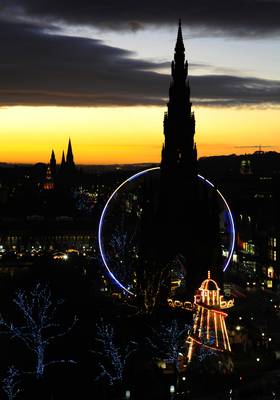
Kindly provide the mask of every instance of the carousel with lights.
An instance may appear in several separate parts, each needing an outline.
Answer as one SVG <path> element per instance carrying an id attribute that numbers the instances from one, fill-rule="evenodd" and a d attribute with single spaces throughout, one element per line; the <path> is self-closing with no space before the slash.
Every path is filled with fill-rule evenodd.
<path id="1" fill-rule="evenodd" d="M 225 300 L 217 283 L 215 280 L 211 279 L 211 274 L 208 270 L 208 277 L 202 283 L 200 287 L 197 291 L 194 297 L 193 310 L 194 308 L 194 323 L 187 339 L 188 348 L 187 357 L 187 361 L 191 362 L 194 355 L 202 349 L 210 352 L 231 352 L 231 349 L 225 321 L 227 314 L 224 310 L 233 306 L 235 301 L 231 300 Z"/>

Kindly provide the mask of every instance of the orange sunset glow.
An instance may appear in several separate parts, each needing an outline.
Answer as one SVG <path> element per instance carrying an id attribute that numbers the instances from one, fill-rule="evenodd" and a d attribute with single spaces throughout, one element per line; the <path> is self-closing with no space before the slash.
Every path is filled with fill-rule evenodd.
<path id="1" fill-rule="evenodd" d="M 69 107 L 18 107 L 2 108 L 0 112 L 1 123 L 0 128 L 2 143 L 0 151 L 0 162 L 27 163 L 48 162 L 51 150 L 55 150 L 59 162 L 62 150 L 66 148 L 68 137 L 71 137 L 74 149 L 75 161 L 80 164 L 97 164 L 159 162 L 163 136 L 163 115 L 166 107 L 105 107 L 101 108 Z M 279 133 L 279 109 L 268 109 L 195 107 L 196 125 L 196 139 L 199 157 L 209 155 L 240 153 L 251 152 L 250 146 L 271 146 L 271 150 L 278 150 L 280 145 Z"/>

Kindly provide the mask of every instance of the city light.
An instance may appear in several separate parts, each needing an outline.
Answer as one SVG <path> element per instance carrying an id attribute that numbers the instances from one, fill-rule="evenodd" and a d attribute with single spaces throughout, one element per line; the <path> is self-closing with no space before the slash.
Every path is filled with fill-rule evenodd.
<path id="1" fill-rule="evenodd" d="M 279 113 L 273 108 L 280 108 L 280 82 L 275 31 L 279 31 L 280 0 L 247 2 L 241 11 L 230 1 L 227 8 L 219 2 L 127 3 L 123 13 L 115 2 L 91 2 L 87 8 L 64 1 L 62 7 L 29 0 L 4 0 L 0 12 L 4 35 L 1 44 L 4 63 L 1 69 L 1 120 L 3 156 L 0 160 L 0 268 L 2 283 L 0 316 L 2 339 L 1 379 L 0 390 L 4 398 L 78 398 L 127 400 L 157 398 L 162 400 L 258 398 L 280 400 L 280 340 L 279 329 L 280 307 L 280 189 Z M 187 60 L 180 20 L 170 78 L 167 73 L 167 47 L 171 46 L 171 23 L 177 13 L 189 22 L 187 49 L 196 48 L 193 60 Z M 70 137 L 67 153 L 63 149 L 62 136 L 74 134 L 77 147 L 77 166 L 74 161 Z M 162 109 L 163 90 L 159 87 L 170 79 L 166 111 Z M 23 164 L 10 164 L 13 158 L 25 153 Z"/>

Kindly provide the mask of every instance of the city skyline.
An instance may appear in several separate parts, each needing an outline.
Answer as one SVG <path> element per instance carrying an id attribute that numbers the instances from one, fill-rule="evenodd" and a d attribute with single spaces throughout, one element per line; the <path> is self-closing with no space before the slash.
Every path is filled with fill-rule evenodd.
<path id="1" fill-rule="evenodd" d="M 279 398 L 280 342 L 279 330 L 280 320 L 280 153 L 279 124 L 280 92 L 278 44 L 280 0 L 234 0 L 210 2 L 206 0 L 142 3 L 131 6 L 131 2 L 55 0 L 2 0 L 0 7 L 0 136 L 0 224 L 1 324 L 0 399 L 68 400 L 92 397 L 105 400 L 254 399 Z"/>
<path id="2" fill-rule="evenodd" d="M 170 16 L 166 16 L 164 3 L 156 18 L 136 6 L 134 11 L 127 5 L 126 13 L 117 10 L 109 3 L 99 8 L 107 12 L 97 17 L 95 6 L 90 6 L 92 13 L 68 4 L 61 8 L 48 1 L 48 7 L 28 0 L 21 2 L 13 1 L 3 3 L 0 13 L 3 34 L 0 40 L 3 54 L 1 85 L 0 132 L 2 139 L 0 161 L 25 163 L 48 162 L 51 149 L 60 154 L 68 137 L 72 138 L 77 164 L 95 164 L 159 162 L 163 136 L 162 122 L 168 93 L 170 66 L 176 34 L 177 16 L 182 17 L 186 56 L 190 64 L 191 97 L 196 115 L 196 137 L 199 156 L 252 152 L 256 146 L 262 145 L 264 149 L 279 150 L 279 98 L 280 84 L 278 78 L 280 58 L 276 50 L 279 45 L 278 27 L 273 18 L 278 6 L 277 2 L 256 3 L 250 14 L 248 2 L 242 1 L 243 15 L 238 17 L 232 4 L 232 15 L 227 15 L 221 5 L 215 4 L 207 15 L 208 6 L 202 2 L 200 15 L 196 14 L 194 5 L 179 7 L 176 2 Z M 218 19 L 218 11 L 224 15 L 224 19 Z M 84 0 L 85 9 L 89 6 Z"/>

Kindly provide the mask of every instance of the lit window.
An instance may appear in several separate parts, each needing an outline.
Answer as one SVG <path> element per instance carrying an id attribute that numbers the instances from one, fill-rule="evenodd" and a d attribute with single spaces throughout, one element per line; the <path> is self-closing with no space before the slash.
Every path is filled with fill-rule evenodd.
<path id="1" fill-rule="evenodd" d="M 273 261 L 276 261 L 276 256 L 277 258 L 276 251 L 277 250 L 270 249 L 269 250 L 269 259 Z"/>
<path id="2" fill-rule="evenodd" d="M 272 278 L 273 280 L 274 276 L 274 269 L 272 266 L 268 267 L 267 272 L 267 274 L 268 278 Z"/>
<path id="3" fill-rule="evenodd" d="M 276 247 L 277 245 L 277 239 L 274 237 L 270 237 L 268 243 L 270 247 Z"/>

